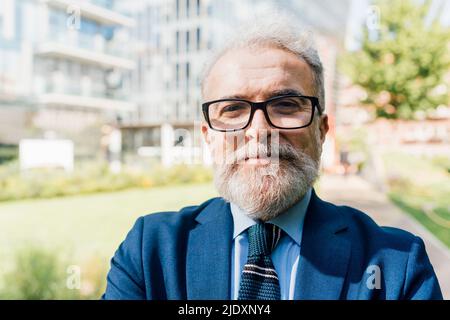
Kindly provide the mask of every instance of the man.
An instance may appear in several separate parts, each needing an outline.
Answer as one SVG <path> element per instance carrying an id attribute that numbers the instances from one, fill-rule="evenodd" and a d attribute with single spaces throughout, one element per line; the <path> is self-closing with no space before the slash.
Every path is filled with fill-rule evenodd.
<path id="1" fill-rule="evenodd" d="M 320 60 L 307 34 L 297 32 L 293 26 L 279 18 L 274 24 L 265 20 L 260 24 L 244 30 L 217 54 L 206 69 L 202 85 L 204 122 L 202 132 L 214 159 L 215 185 L 221 197 L 208 200 L 199 206 L 187 207 L 177 212 L 156 213 L 139 218 L 113 257 L 104 299 L 442 299 L 439 285 L 421 239 L 405 231 L 376 225 L 367 215 L 353 208 L 336 206 L 319 199 L 312 186 L 318 175 L 322 147 L 328 128 L 324 97 L 323 72 Z"/>

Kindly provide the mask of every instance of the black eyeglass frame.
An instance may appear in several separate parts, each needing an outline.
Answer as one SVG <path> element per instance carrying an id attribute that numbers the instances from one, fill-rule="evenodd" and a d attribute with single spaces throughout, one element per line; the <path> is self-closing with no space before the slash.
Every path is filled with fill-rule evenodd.
<path id="1" fill-rule="evenodd" d="M 253 102 L 248 100 L 235 98 L 223 99 L 215 100 L 206 102 L 202 104 L 202 108 L 203 114 L 208 125 L 211 129 L 216 131 L 223 132 L 233 132 L 243 130 L 247 128 L 250 124 L 253 118 L 255 111 L 259 109 L 263 111 L 266 120 L 269 124 L 271 126 L 278 129 L 289 130 L 304 128 L 310 126 L 314 118 L 315 112 L 316 107 L 320 115 L 324 114 L 320 108 L 318 97 L 292 94 L 277 96 L 261 102 Z M 267 111 L 267 105 L 272 102 L 280 99 L 289 98 L 289 97 L 300 98 L 305 98 L 311 101 L 313 108 L 312 107 L 311 117 L 308 123 L 302 126 L 289 128 L 281 127 L 274 125 L 271 121 Z M 250 116 L 248 122 L 242 128 L 234 129 L 217 129 L 212 127 L 209 115 L 209 106 L 216 103 L 225 101 L 235 101 L 248 103 L 251 107 Z"/>

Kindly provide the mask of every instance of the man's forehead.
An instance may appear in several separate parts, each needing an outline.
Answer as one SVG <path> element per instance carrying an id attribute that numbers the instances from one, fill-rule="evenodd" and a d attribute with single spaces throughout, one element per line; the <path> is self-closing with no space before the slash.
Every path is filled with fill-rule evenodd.
<path id="1" fill-rule="evenodd" d="M 261 69 L 265 69 L 269 72 L 280 68 L 295 72 L 295 70 L 302 71 L 308 70 L 309 67 L 304 60 L 298 57 L 294 53 L 280 48 L 264 46 L 265 47 L 259 47 L 239 48 L 227 51 L 220 57 L 211 70 L 211 73 L 216 73 L 220 74 L 234 72 L 247 72 L 251 75 L 253 73 L 258 73 Z"/>
<path id="2" fill-rule="evenodd" d="M 303 94 L 311 94 L 312 86 L 312 76 L 311 69 L 305 61 L 294 54 L 288 51 L 279 48 L 269 47 L 261 48 L 240 48 L 235 50 L 231 50 L 222 55 L 211 69 L 205 88 L 205 98 L 220 98 L 224 95 L 242 96 L 251 95 L 263 94 L 270 94 L 271 91 L 276 91 L 288 89 L 292 89 L 303 92 Z M 207 97 L 212 95 L 216 97 Z"/>

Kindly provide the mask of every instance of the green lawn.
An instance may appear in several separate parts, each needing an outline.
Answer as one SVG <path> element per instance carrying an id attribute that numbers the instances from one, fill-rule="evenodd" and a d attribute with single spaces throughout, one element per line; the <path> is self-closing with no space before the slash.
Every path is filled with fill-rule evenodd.
<path id="1" fill-rule="evenodd" d="M 390 189 L 388 195 L 393 202 L 400 208 L 415 218 L 445 244 L 450 248 L 450 185 L 449 160 L 436 158 L 435 159 L 408 155 L 397 152 L 392 152 L 384 155 L 384 159 L 387 173 L 387 181 Z"/>
<path id="2" fill-rule="evenodd" d="M 5 202 L 0 202 L 0 258 L 2 262 L 0 270 L 0 292 L 8 288 L 2 276 L 13 269 L 17 253 L 23 248 L 44 248 L 49 252 L 61 255 L 63 263 L 57 267 L 65 274 L 68 265 L 77 265 L 82 267 L 87 282 L 98 291 L 88 290 L 84 296 L 96 299 L 104 288 L 105 274 L 109 267 L 109 260 L 138 217 L 160 211 L 178 210 L 185 206 L 198 204 L 217 195 L 213 183 L 176 185 L 146 189 L 129 189 L 124 191 L 46 199 L 34 199 Z M 435 161 L 393 153 L 383 156 L 386 164 L 390 198 L 401 208 L 413 216 L 450 247 L 450 229 L 437 223 L 422 210 L 424 205 L 432 205 L 435 216 L 444 221 L 450 221 L 450 199 L 448 195 L 450 191 L 449 167 L 447 161 Z M 27 288 L 29 283 L 34 283 L 35 275 L 31 274 L 21 282 L 23 288 Z M 23 268 L 16 270 L 12 284 L 17 283 L 16 279 L 20 280 Z M 41 260 L 43 275 L 43 288 L 47 283 L 45 276 L 47 267 Z M 40 269 L 35 267 L 35 261 L 32 266 L 25 264 L 25 270 L 30 271 Z M 21 296 L 12 291 L 12 297 Z M 57 299 L 65 296 L 57 294 Z"/>
<path id="3" fill-rule="evenodd" d="M 107 264 L 116 249 L 138 217 L 146 214 L 160 211 L 177 210 L 184 206 L 198 204 L 217 195 L 212 183 L 207 184 L 184 185 L 146 189 L 134 189 L 125 191 L 49 199 L 15 201 L 15 202 L 0 203 L 0 257 L 4 268 L 10 262 L 16 249 L 29 245 L 38 246 L 58 251 L 67 256 L 69 263 L 81 265 L 88 259 L 94 257 L 99 258 Z"/>

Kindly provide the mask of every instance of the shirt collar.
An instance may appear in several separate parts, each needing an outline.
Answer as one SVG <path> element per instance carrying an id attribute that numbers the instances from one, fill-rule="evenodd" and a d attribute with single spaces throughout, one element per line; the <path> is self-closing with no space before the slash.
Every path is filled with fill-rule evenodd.
<path id="1" fill-rule="evenodd" d="M 273 223 L 279 227 L 285 232 L 300 246 L 304 219 L 306 212 L 312 193 L 312 189 L 310 188 L 302 199 L 297 202 L 285 212 L 277 217 L 269 221 L 269 223 Z M 245 211 L 233 203 L 230 203 L 230 207 L 233 218 L 234 230 L 233 235 L 233 239 L 253 225 L 257 223 L 255 220 L 251 219 Z"/>

